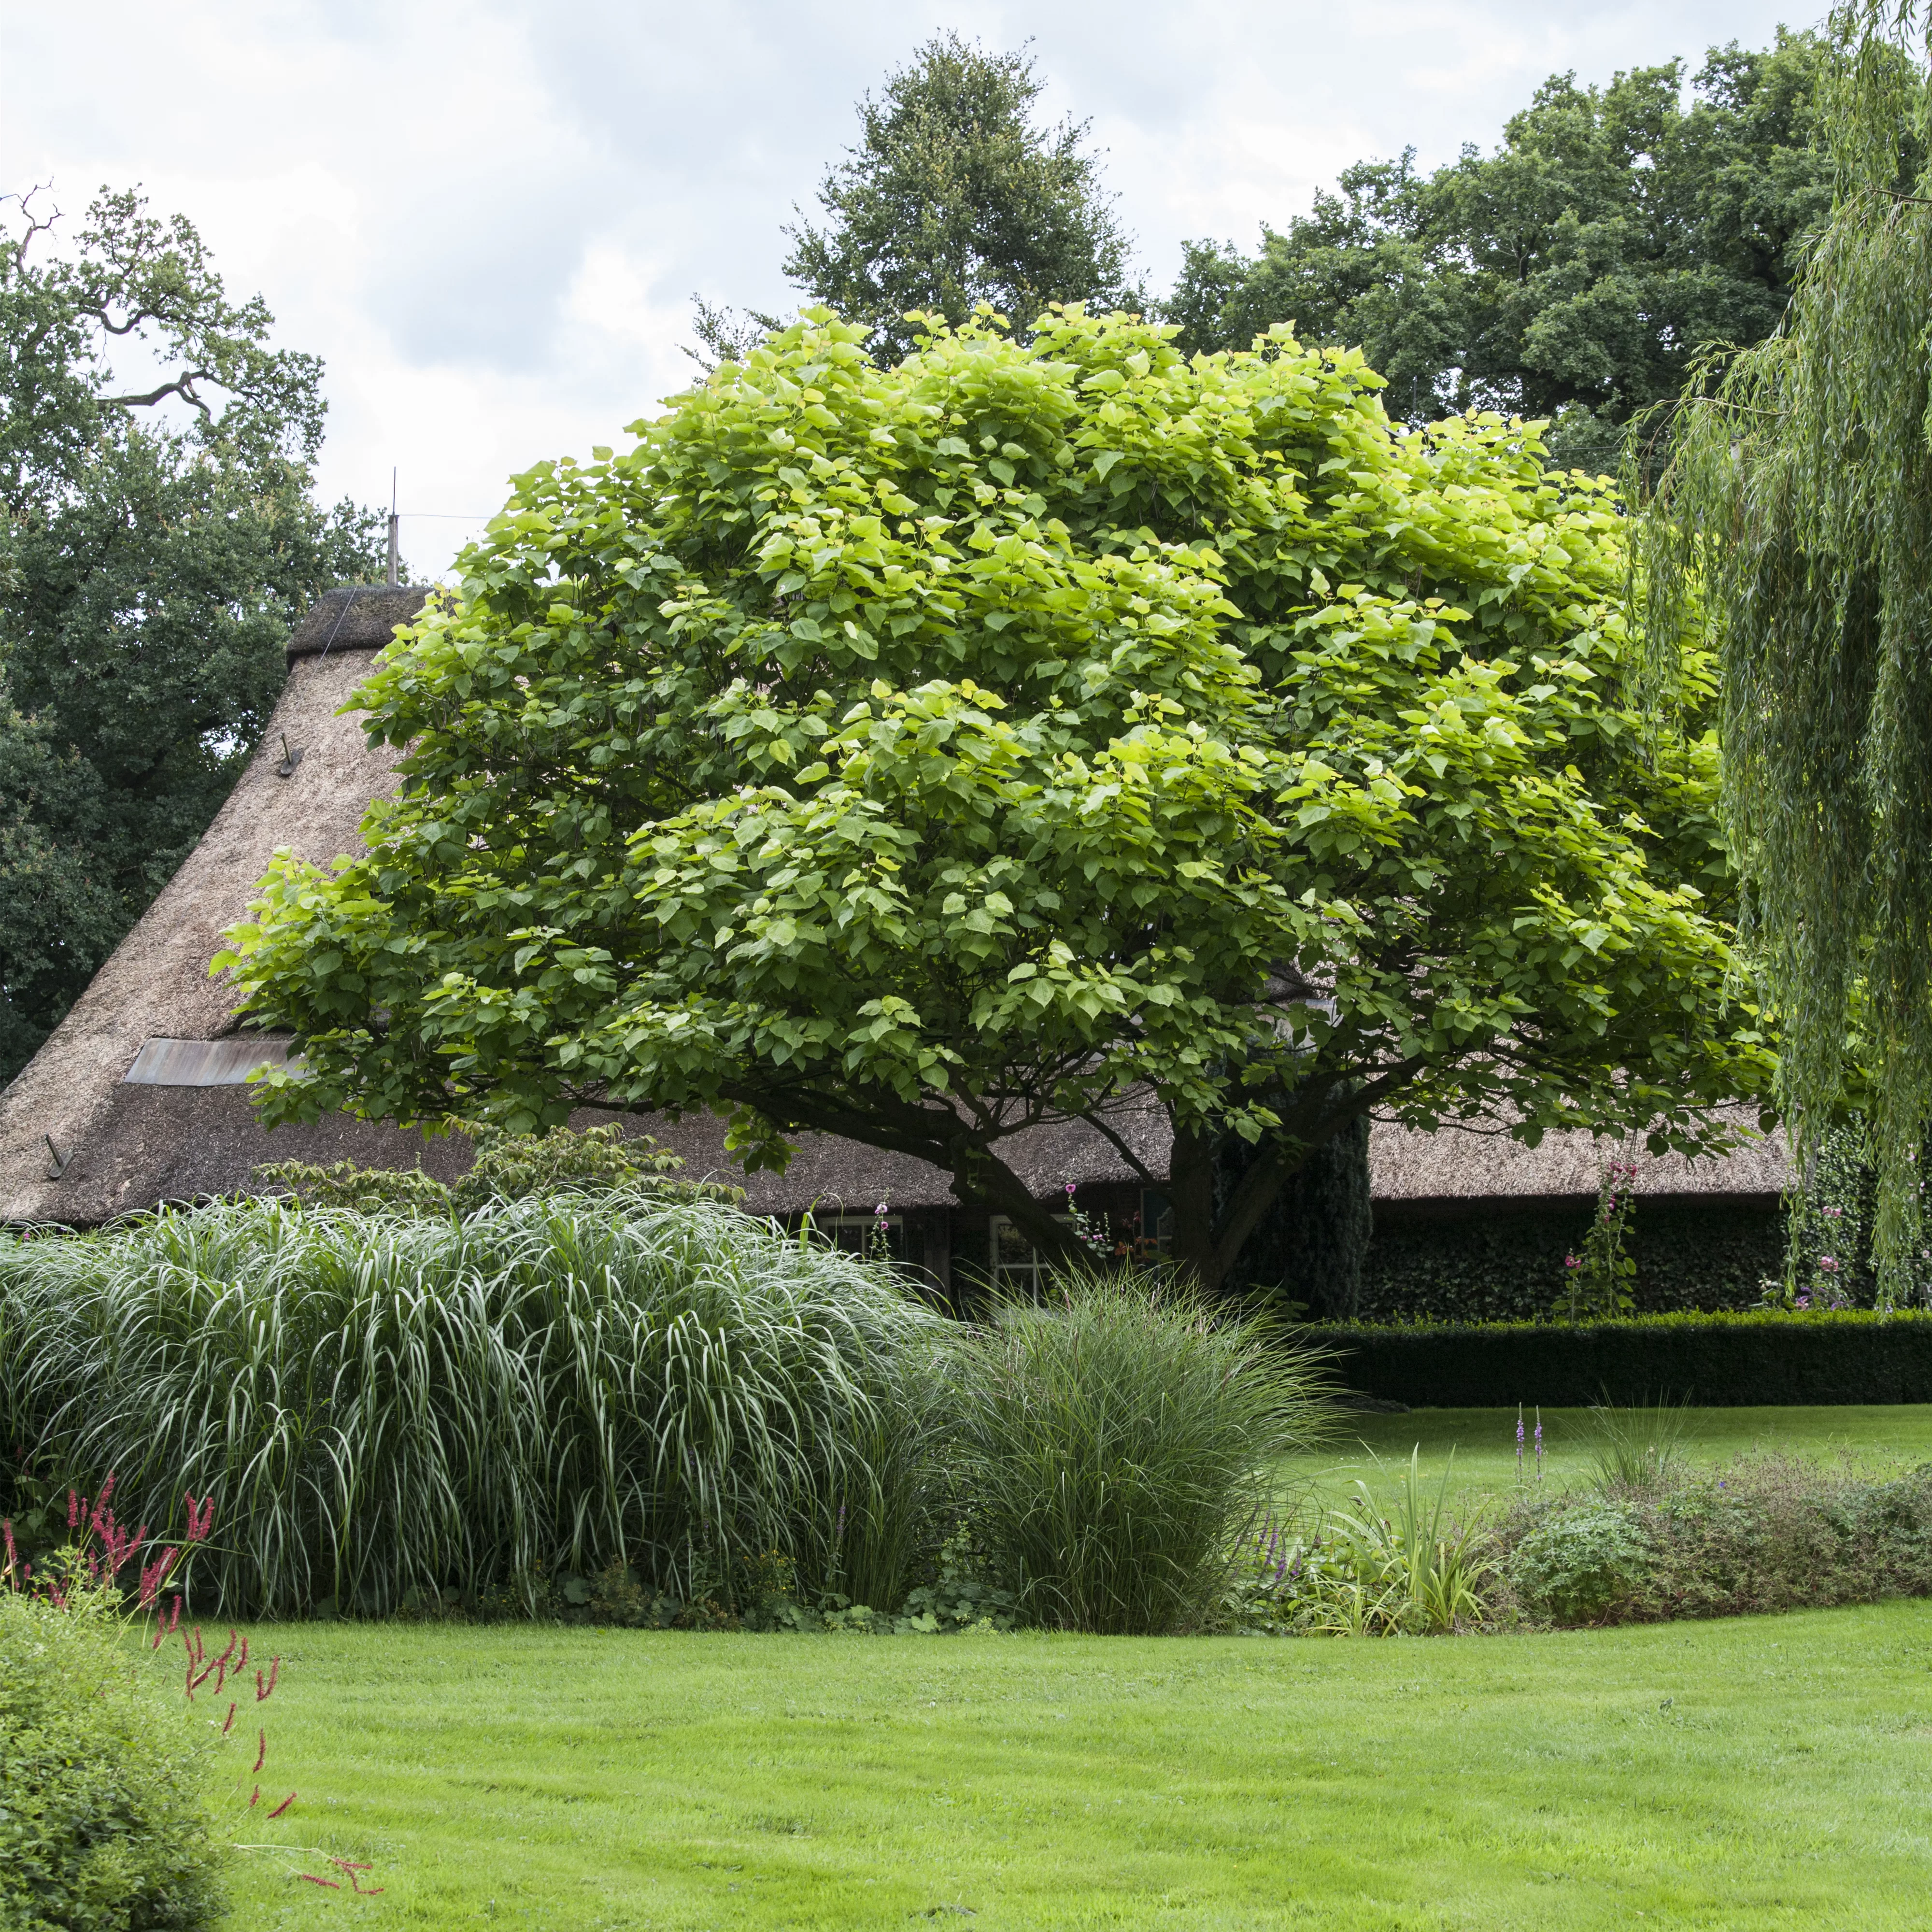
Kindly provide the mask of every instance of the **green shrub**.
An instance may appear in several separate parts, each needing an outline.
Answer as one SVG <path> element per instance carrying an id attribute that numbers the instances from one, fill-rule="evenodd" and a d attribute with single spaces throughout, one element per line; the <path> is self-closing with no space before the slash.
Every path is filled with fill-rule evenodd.
<path id="1" fill-rule="evenodd" d="M 48 1474 L 83 1483 L 113 1469 L 125 1507 L 170 1535 L 184 1487 L 217 1497 L 217 1535 L 198 1556 L 194 1583 L 229 1614 L 382 1613 L 451 1592 L 466 1602 L 533 1577 L 634 1568 L 641 1587 L 690 1603 L 734 1600 L 742 1566 L 774 1549 L 794 1562 L 806 1585 L 897 1604 L 944 1526 L 927 1517 L 936 1358 L 952 1332 L 882 1270 L 717 1205 L 616 1194 L 510 1202 L 458 1220 L 250 1202 L 160 1213 L 94 1234 L 0 1248 L 0 1300 L 10 1344 L 0 1370 L 0 1436 L 40 1445 Z"/>
<path id="2" fill-rule="evenodd" d="M 220 1855 L 210 1838 L 202 1796 L 206 1769 L 195 1734 L 118 1642 L 113 1623 L 81 1604 L 62 1612 L 40 1600 L 0 1589 L 0 1924 L 12 1932 L 190 1932 L 214 1924 L 220 1914 Z"/>
<path id="3" fill-rule="evenodd" d="M 1417 1407 L 1583 1406 L 1600 1399 L 1628 1404 L 1666 1390 L 1708 1406 L 1932 1402 L 1932 1312 L 1917 1310 L 1886 1316 L 1868 1312 L 1682 1313 L 1572 1326 L 1548 1322 L 1316 1326 L 1305 1331 L 1310 1341 L 1334 1354 L 1340 1378 L 1358 1392 Z"/>
<path id="4" fill-rule="evenodd" d="M 1505 1572 L 1522 1606 L 1538 1618 L 1562 1624 L 1595 1623 L 1629 1604 L 1650 1573 L 1654 1552 L 1638 1512 L 1624 1504 L 1595 1501 L 1574 1508 L 1555 1510 L 1514 1544 Z"/>
<path id="5" fill-rule="evenodd" d="M 356 1211 L 464 1215 L 488 1205 L 570 1192 L 646 1194 L 662 1199 L 738 1201 L 742 1190 L 712 1183 L 686 1183 L 671 1178 L 682 1166 L 682 1157 L 645 1136 L 628 1136 L 614 1123 L 580 1132 L 560 1128 L 540 1136 L 514 1135 L 481 1122 L 464 1128 L 476 1148 L 470 1172 L 452 1186 L 419 1171 L 364 1168 L 347 1160 L 324 1166 L 285 1162 L 256 1168 L 255 1182 L 278 1192 L 286 1190 L 307 1206 L 346 1208 Z"/>
<path id="6" fill-rule="evenodd" d="M 1602 1622 L 1771 1612 L 1875 1600 L 1889 1596 L 1932 1594 L 1932 1466 L 1900 1477 L 1875 1478 L 1847 1466 L 1822 1467 L 1802 1459 L 1770 1456 L 1744 1459 L 1721 1468 L 1673 1472 L 1647 1494 L 1612 1499 L 1591 1496 L 1524 1498 L 1502 1527 L 1505 1574 L 1520 1607 L 1534 1619 L 1559 1623 Z"/>
<path id="7" fill-rule="evenodd" d="M 1022 1622 L 1102 1633 L 1160 1633 L 1197 1622 L 1224 1591 L 1234 1538 L 1264 1501 L 1269 1463 L 1286 1450 L 1310 1444 L 1320 1426 L 1319 1375 L 1312 1357 L 1279 1346 L 1258 1328 L 1218 1318 L 1200 1298 L 1144 1276 L 1064 1278 L 1046 1306 L 1007 1303 L 960 1346 L 956 1359 L 963 1482 L 975 1505 L 975 1531 L 994 1570 L 1013 1591 Z"/>

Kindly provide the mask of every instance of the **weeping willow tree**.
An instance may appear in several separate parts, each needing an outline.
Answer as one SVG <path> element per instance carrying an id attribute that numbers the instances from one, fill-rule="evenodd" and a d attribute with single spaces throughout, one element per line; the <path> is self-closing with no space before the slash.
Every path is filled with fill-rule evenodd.
<path id="1" fill-rule="evenodd" d="M 1646 496 L 1633 576 L 1660 698 L 1688 632 L 1703 632 L 1718 656 L 1726 828 L 1745 883 L 1750 937 L 1781 1030 L 1784 1108 L 1801 1159 L 1811 1156 L 1836 1113 L 1859 1104 L 1870 1118 L 1880 1178 L 1876 1245 L 1881 1306 L 1900 1292 L 1920 1236 L 1918 1151 L 1932 1102 L 1932 188 L 1929 0 L 1853 0 L 1834 14 L 1822 124 L 1832 140 L 1835 196 L 1778 334 L 1751 350 L 1706 356 L 1660 437 L 1669 458 Z"/>

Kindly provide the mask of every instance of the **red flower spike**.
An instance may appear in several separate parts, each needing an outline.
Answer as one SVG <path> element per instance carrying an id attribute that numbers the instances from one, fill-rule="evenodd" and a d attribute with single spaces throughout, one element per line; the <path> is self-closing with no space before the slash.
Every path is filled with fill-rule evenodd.
<path id="1" fill-rule="evenodd" d="M 238 1640 L 238 1634 L 232 1626 L 228 1646 L 217 1661 L 224 1666 L 234 1657 Z"/>
<path id="2" fill-rule="evenodd" d="M 222 1728 L 221 1735 L 225 1737 L 232 1728 L 234 1720 L 237 1706 L 235 1702 L 231 1701 L 225 1720 Z"/>
<path id="3" fill-rule="evenodd" d="M 256 1674 L 257 1688 L 256 1702 L 263 1701 L 273 1693 L 278 1680 L 280 1660 L 278 1655 L 273 1657 L 266 1686 L 262 1683 L 262 1672 L 258 1669 Z"/>
<path id="4" fill-rule="evenodd" d="M 251 1770 L 251 1774 L 259 1774 L 266 1761 L 266 1732 L 264 1729 L 258 1732 L 259 1742 L 258 1756 Z"/>
<path id="5" fill-rule="evenodd" d="M 242 1642 L 240 1653 L 236 1660 L 235 1670 L 238 1676 L 245 1670 L 248 1663 L 248 1640 L 244 1636 Z"/>
<path id="6" fill-rule="evenodd" d="M 306 1874 L 297 1874 L 299 1880 L 330 1888 L 340 1888 L 340 1881 Z"/>
<path id="7" fill-rule="evenodd" d="M 259 1785 L 256 1785 L 252 1791 L 248 1803 L 251 1809 L 258 1804 L 260 1798 Z"/>
<path id="8" fill-rule="evenodd" d="M 280 1803 L 266 1815 L 272 1820 L 280 1818 L 292 1806 L 298 1794 L 292 1790 Z"/>
<path id="9" fill-rule="evenodd" d="M 117 1480 L 115 1472 L 110 1471 L 104 1485 L 98 1502 L 98 1507 L 104 1509 L 109 1503 Z"/>
<path id="10" fill-rule="evenodd" d="M 145 1610 L 154 1605 L 179 1553 L 172 1548 L 163 1549 L 153 1562 L 144 1567 L 141 1571 L 139 1597 L 140 1606 Z"/>
<path id="11" fill-rule="evenodd" d="M 71 1531 L 78 1526 L 80 1516 L 80 1500 L 77 1491 L 70 1489 L 68 1519 L 68 1527 Z"/>

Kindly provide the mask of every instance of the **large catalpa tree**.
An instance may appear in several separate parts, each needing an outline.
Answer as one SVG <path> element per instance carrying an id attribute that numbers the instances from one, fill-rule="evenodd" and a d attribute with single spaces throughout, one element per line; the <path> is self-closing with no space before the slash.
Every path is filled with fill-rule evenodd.
<path id="1" fill-rule="evenodd" d="M 819 310 L 636 429 L 631 453 L 536 468 L 462 567 L 461 590 L 382 661 L 362 693 L 377 737 L 410 747 L 403 796 L 372 811 L 368 856 L 329 873 L 284 858 L 235 952 L 256 1018 L 299 1035 L 306 1065 L 260 1096 L 275 1120 L 343 1106 L 410 1121 L 456 1114 L 536 1127 L 580 1106 L 725 1109 L 752 1162 L 782 1163 L 791 1132 L 817 1129 L 926 1157 L 1054 1252 L 1067 1238 L 1001 1157 L 1006 1138 L 1031 1124 L 1078 1118 L 1106 1134 L 1150 1093 L 1171 1117 L 1178 1252 L 1216 1282 L 1297 1165 L 1371 1108 L 1421 1127 L 1462 1118 L 1649 1134 L 1654 1148 L 1721 1145 L 1712 1103 L 1762 1088 L 1767 1064 L 1749 1012 L 1729 1004 L 1712 745 L 1693 731 L 1647 746 L 1624 704 L 1619 520 L 1603 496 L 1546 476 L 1533 431 L 1491 418 L 1396 433 L 1358 354 L 1304 351 L 1280 330 L 1264 351 L 1183 358 L 1159 326 L 1057 312 L 1021 347 L 990 320 L 933 334 L 898 367 L 875 367 L 852 328 Z M 1215 1150 L 1233 1135 L 1255 1150 L 1216 1210 Z"/>

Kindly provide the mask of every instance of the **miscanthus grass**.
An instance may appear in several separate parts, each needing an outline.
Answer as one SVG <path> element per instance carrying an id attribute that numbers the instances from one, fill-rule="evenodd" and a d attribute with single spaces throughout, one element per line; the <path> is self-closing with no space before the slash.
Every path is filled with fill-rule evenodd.
<path id="1" fill-rule="evenodd" d="M 0 1248 L 0 1433 L 38 1448 L 45 1475 L 85 1484 L 112 1468 L 124 1496 L 160 1526 L 184 1489 L 220 1496 L 220 1528 L 195 1564 L 196 1607 L 258 1615 L 296 1615 L 326 1601 L 368 1615 L 393 1610 L 412 1587 L 478 1593 L 550 1570 L 629 1564 L 650 1586 L 686 1600 L 730 1600 L 735 1576 L 776 1551 L 809 1588 L 830 1576 L 872 1602 L 896 1602 L 923 1547 L 934 1394 L 948 1326 L 880 1270 L 722 1207 L 604 1196 L 519 1201 L 460 1220 L 312 1209 L 262 1200 L 158 1214 L 94 1235 L 28 1240 Z"/>
<path id="2" fill-rule="evenodd" d="M 961 1347 L 960 1462 L 973 1502 L 974 1534 L 1015 1594 L 1024 1622 L 1069 1629 L 1116 1634 L 1160 1634 L 1196 1624 L 1226 1590 L 1239 1535 L 1266 1511 L 1275 1461 L 1321 1438 L 1326 1416 L 1324 1365 L 1315 1354 L 1286 1346 L 1264 1324 L 1231 1318 L 1198 1294 L 1150 1273 L 1063 1277 L 1042 1305 L 1009 1300 Z"/>

